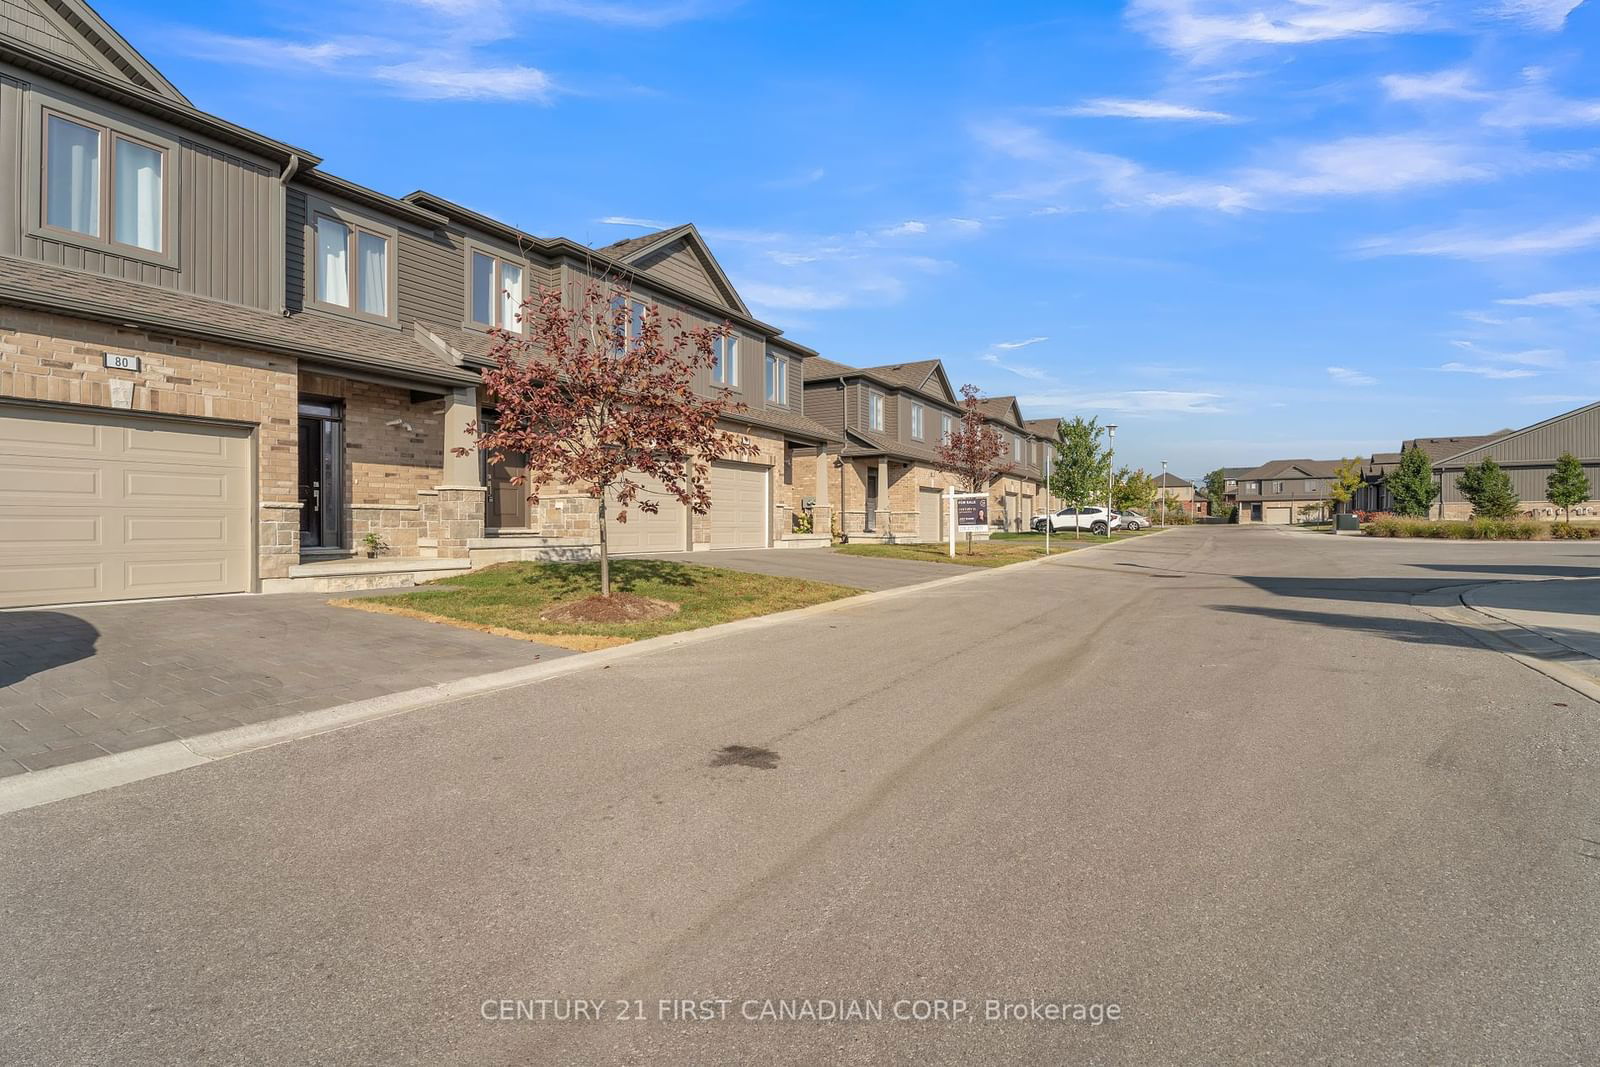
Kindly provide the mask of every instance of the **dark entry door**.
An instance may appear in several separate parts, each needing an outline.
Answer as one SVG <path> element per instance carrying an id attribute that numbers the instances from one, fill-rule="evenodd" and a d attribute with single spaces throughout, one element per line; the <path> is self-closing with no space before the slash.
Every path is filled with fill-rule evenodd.
<path id="1" fill-rule="evenodd" d="M 341 547 L 343 543 L 342 510 L 343 449 L 342 444 L 342 410 L 337 402 L 301 400 L 298 429 L 300 522 L 302 547 Z"/>

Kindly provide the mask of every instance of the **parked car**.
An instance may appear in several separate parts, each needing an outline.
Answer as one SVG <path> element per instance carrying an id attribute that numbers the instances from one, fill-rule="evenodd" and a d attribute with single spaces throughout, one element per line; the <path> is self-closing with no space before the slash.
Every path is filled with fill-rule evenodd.
<path id="1" fill-rule="evenodd" d="M 1035 532 L 1044 532 L 1047 521 L 1052 532 L 1069 531 L 1076 529 L 1089 531 L 1097 535 L 1104 535 L 1111 529 L 1121 528 L 1123 524 L 1122 517 L 1112 513 L 1108 524 L 1106 508 L 1092 506 L 1080 509 L 1068 507 L 1047 516 L 1039 516 L 1034 519 L 1032 526 Z"/>
<path id="2" fill-rule="evenodd" d="M 1135 531 L 1147 528 L 1151 525 L 1150 519 L 1138 511 L 1130 509 L 1116 514 L 1121 518 L 1121 527 L 1127 530 Z"/>

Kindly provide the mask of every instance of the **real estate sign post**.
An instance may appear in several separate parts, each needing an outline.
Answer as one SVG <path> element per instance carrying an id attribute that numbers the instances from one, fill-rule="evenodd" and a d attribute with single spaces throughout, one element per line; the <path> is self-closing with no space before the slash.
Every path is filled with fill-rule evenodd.
<path id="1" fill-rule="evenodd" d="M 955 557 L 956 533 L 969 534 L 988 530 L 988 496 L 984 493 L 957 493 L 952 486 L 948 494 L 948 550 L 951 557 Z"/>

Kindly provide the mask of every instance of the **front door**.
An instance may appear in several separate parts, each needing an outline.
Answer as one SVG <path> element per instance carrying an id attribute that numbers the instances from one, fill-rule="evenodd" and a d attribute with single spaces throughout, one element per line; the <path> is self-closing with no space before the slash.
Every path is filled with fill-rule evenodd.
<path id="1" fill-rule="evenodd" d="M 343 543 L 342 516 L 342 479 L 343 475 L 342 410 L 338 402 L 302 400 L 300 404 L 298 435 L 299 470 L 300 527 L 302 547 L 341 547 Z"/>
<path id="2" fill-rule="evenodd" d="M 876 468 L 869 468 L 866 477 L 866 514 L 864 524 L 864 532 L 875 532 L 875 523 L 878 506 L 878 473 Z"/>

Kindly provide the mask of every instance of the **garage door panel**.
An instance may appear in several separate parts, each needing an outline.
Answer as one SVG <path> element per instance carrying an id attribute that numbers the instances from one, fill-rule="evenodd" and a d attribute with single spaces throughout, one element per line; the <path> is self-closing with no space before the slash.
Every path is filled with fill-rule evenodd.
<path id="1" fill-rule="evenodd" d="M 767 547 L 767 489 L 771 468 L 717 461 L 712 466 L 710 480 L 711 510 L 711 543 L 713 548 L 744 548 Z"/>
<path id="2" fill-rule="evenodd" d="M 928 543 L 940 540 L 943 513 L 945 509 L 943 491 L 924 487 L 919 489 L 919 540 Z"/>
<path id="3" fill-rule="evenodd" d="M 93 600 L 245 591 L 252 577 L 253 531 L 249 435 L 245 429 L 199 424 L 188 426 L 147 416 L 41 410 L 0 403 L 0 607 Z"/>
<path id="4" fill-rule="evenodd" d="M 610 551 L 622 553 L 638 553 L 683 551 L 687 544 L 687 511 L 683 504 L 664 489 L 658 480 L 635 477 L 643 486 L 626 510 L 627 521 L 614 519 L 619 507 L 614 498 L 608 500 L 607 538 Z M 655 503 L 658 510 L 654 513 L 642 510 L 638 504 L 646 501 Z"/>

